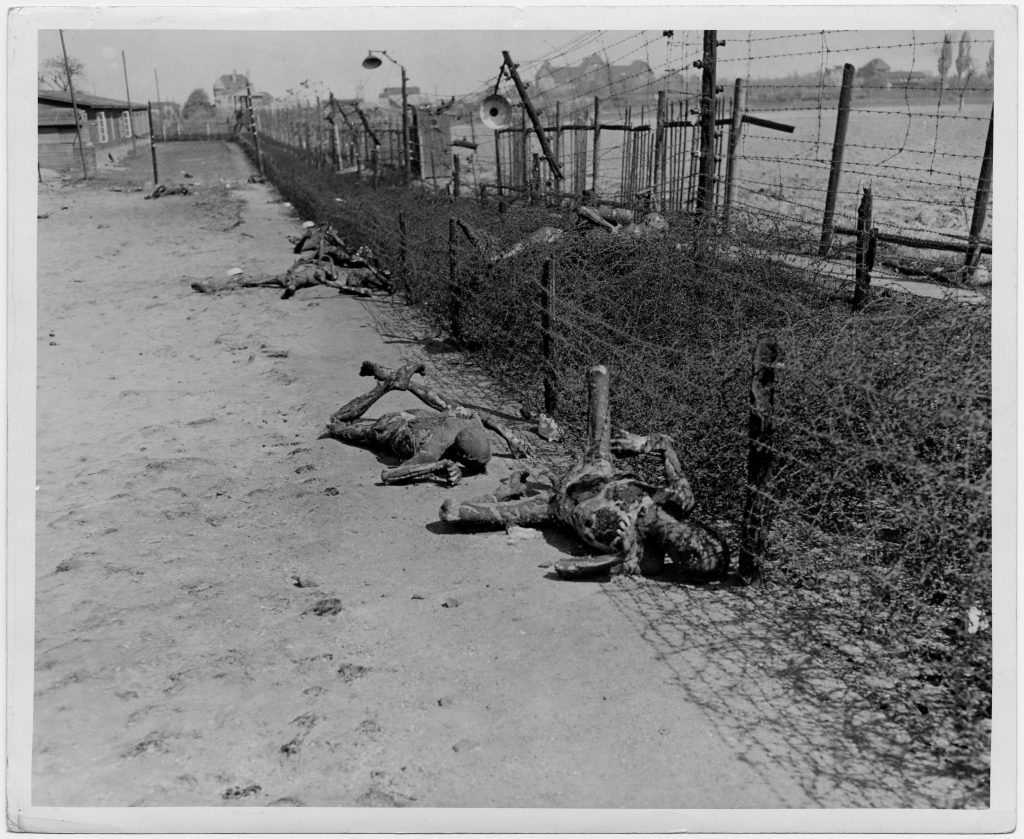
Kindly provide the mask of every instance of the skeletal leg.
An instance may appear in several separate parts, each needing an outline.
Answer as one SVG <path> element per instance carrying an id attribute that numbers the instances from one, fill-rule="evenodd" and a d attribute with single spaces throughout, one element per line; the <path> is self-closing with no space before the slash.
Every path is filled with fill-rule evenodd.
<path id="1" fill-rule="evenodd" d="M 455 499 L 446 499 L 440 510 L 440 520 L 448 522 L 460 522 L 503 526 L 514 525 L 539 527 L 554 522 L 549 508 L 550 494 L 543 492 L 516 500 L 500 501 L 493 496 L 460 502 Z"/>
<path id="2" fill-rule="evenodd" d="M 642 436 L 619 430 L 610 444 L 615 456 L 625 457 L 654 452 L 661 453 L 667 485 L 654 496 L 655 503 L 678 506 L 678 512 L 683 518 L 692 512 L 695 502 L 691 486 L 683 471 L 671 437 L 660 433 Z"/>
<path id="3" fill-rule="evenodd" d="M 704 581 L 723 579 L 728 572 L 729 560 L 728 546 L 723 537 L 712 528 L 690 519 L 679 520 L 659 507 L 653 506 L 644 511 L 636 524 L 642 543 L 654 546 L 660 545 L 672 559 L 674 564 L 687 576 Z"/>
<path id="4" fill-rule="evenodd" d="M 462 471 L 458 464 L 448 459 L 442 459 L 428 463 L 408 463 L 383 471 L 381 477 L 382 483 L 389 484 L 418 480 L 435 475 L 445 478 L 449 486 L 455 486 L 461 481 Z"/>
<path id="5" fill-rule="evenodd" d="M 378 438 L 375 420 L 367 419 L 357 419 L 342 423 L 332 424 L 322 437 L 330 437 L 339 441 L 356 445 L 369 446 L 376 445 Z"/>
<path id="6" fill-rule="evenodd" d="M 333 436 L 347 423 L 362 416 L 378 400 L 392 390 L 406 390 L 411 376 L 423 370 L 423 365 L 409 364 L 396 371 L 380 368 L 370 362 L 364 362 L 359 375 L 375 375 L 379 381 L 371 391 L 348 402 L 334 413 L 329 419 L 328 432 Z M 373 372 L 367 373 L 368 369 L 376 370 L 381 376 Z"/>

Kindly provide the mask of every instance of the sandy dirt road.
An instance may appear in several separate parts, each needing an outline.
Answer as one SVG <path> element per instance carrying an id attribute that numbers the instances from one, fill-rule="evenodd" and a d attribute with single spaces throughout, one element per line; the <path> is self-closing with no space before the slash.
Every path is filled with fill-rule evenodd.
<path id="1" fill-rule="evenodd" d="M 318 436 L 332 410 L 369 386 L 357 371 L 364 357 L 391 364 L 423 356 L 443 386 L 479 403 L 454 355 L 389 329 L 395 302 L 368 303 L 324 289 L 306 289 L 289 301 L 267 288 L 210 296 L 192 293 L 188 283 L 238 266 L 255 273 L 283 271 L 293 259 L 286 238 L 300 222 L 268 186 L 245 183 L 250 167 L 235 146 L 211 143 L 161 146 L 166 172 L 188 169 L 200 184 L 194 194 L 144 201 L 141 192 L 110 192 L 112 183 L 145 179 L 141 161 L 97 184 L 41 189 L 39 222 L 37 526 L 33 805 L 687 808 L 940 806 L 950 788 L 914 761 L 913 747 L 857 711 L 838 686 L 830 693 L 810 651 L 788 649 L 784 632 L 748 592 L 624 579 L 560 582 L 549 567 L 570 545 L 557 537 L 455 532 L 438 523 L 437 509 L 446 495 L 473 496 L 490 490 L 513 463 L 501 447 L 488 472 L 451 490 L 435 485 L 383 487 L 379 457 Z M 379 411 L 416 405 L 408 394 L 390 394 Z M 341 611 L 318 614 L 334 598 Z"/>

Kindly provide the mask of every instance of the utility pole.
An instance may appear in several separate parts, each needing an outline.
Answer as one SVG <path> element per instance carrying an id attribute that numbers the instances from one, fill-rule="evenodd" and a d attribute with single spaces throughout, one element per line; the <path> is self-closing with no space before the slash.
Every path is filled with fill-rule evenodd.
<path id="1" fill-rule="evenodd" d="M 403 163 L 404 183 L 408 184 L 411 178 L 410 141 L 408 114 L 407 89 L 407 77 L 405 67 L 399 64 L 401 72 L 402 119 L 403 145 Z"/>
<path id="2" fill-rule="evenodd" d="M 259 136 L 252 98 L 251 89 L 251 85 L 247 83 L 247 92 L 246 96 L 250 126 L 253 135 L 253 139 L 258 168 L 260 176 L 264 176 L 264 168 L 263 159 L 260 147 Z"/>
<path id="3" fill-rule="evenodd" d="M 128 121 L 129 131 L 132 140 L 133 152 L 136 151 L 136 139 L 133 118 L 132 106 L 128 82 L 128 78 L 126 66 L 125 52 L 122 49 L 122 59 L 126 90 L 126 97 L 128 105 Z"/>
<path id="4" fill-rule="evenodd" d="M 66 74 L 74 112 L 75 124 L 83 170 L 83 179 L 89 179 L 88 170 L 84 151 L 84 147 L 78 115 L 79 113 L 74 88 L 73 81 L 65 45 L 63 30 L 59 30 L 59 32 Z"/>
<path id="5" fill-rule="evenodd" d="M 156 87 L 157 99 L 160 117 L 160 123 L 162 135 L 162 139 L 166 141 L 166 128 L 162 103 L 159 86 L 159 81 L 157 71 L 154 67 L 154 75 Z"/>

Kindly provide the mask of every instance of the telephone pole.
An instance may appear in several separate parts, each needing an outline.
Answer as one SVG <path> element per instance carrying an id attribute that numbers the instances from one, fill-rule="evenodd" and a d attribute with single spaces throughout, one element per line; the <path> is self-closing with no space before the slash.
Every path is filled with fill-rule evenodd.
<path id="1" fill-rule="evenodd" d="M 129 131 L 132 140 L 133 152 L 136 150 L 136 141 L 131 100 L 128 82 L 125 54 L 122 49 L 122 59 L 126 90 L 126 95 L 128 106 L 128 121 Z"/>
<path id="2" fill-rule="evenodd" d="M 62 28 L 59 32 L 65 68 L 68 83 L 68 87 L 72 101 L 77 136 L 83 170 L 83 178 L 86 179 L 89 177 L 79 119 L 79 113 L 74 88 L 72 76 L 66 50 L 63 31 Z"/>

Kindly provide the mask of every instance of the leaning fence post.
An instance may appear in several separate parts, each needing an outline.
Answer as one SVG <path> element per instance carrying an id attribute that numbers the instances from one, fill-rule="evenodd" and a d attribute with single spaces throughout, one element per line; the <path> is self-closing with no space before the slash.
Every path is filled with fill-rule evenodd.
<path id="1" fill-rule="evenodd" d="M 863 196 L 858 208 L 855 267 L 855 285 L 852 303 L 853 311 L 859 311 L 868 300 L 871 266 L 868 258 L 874 255 L 869 253 L 872 249 L 872 195 L 870 187 L 864 187 Z"/>
<path id="2" fill-rule="evenodd" d="M 834 214 L 842 167 L 852 94 L 855 66 L 847 62 L 844 66 L 831 163 L 819 248 L 819 256 L 823 257 L 827 255 L 831 245 L 834 232 Z"/>
<path id="3" fill-rule="evenodd" d="M 542 354 L 544 366 L 543 382 L 544 386 L 544 410 L 547 415 L 553 417 L 557 410 L 557 396 L 555 385 L 552 332 L 555 302 L 555 270 L 553 258 L 548 257 L 543 264 L 541 292 L 541 310 Z"/>
<path id="4" fill-rule="evenodd" d="M 732 114 L 727 151 L 726 184 L 723 206 L 723 221 L 728 222 L 731 207 L 735 192 L 736 158 L 743 122 L 743 115 L 746 108 L 746 89 L 744 79 L 738 77 L 735 81 Z"/>
<path id="5" fill-rule="evenodd" d="M 972 278 L 980 258 L 980 248 L 979 241 L 987 213 L 987 206 L 991 193 L 993 166 L 993 138 L 994 106 L 990 118 L 982 164 L 977 187 L 969 236 L 969 248 L 965 264 L 967 278 Z"/>
<path id="6" fill-rule="evenodd" d="M 740 578 L 748 585 L 760 582 L 762 578 L 762 563 L 767 547 L 770 524 L 770 503 L 766 488 L 772 474 L 772 452 L 774 395 L 775 389 L 775 367 L 779 350 L 777 340 L 771 335 L 758 340 L 752 355 L 752 373 L 749 392 L 747 479 L 738 568 Z"/>

